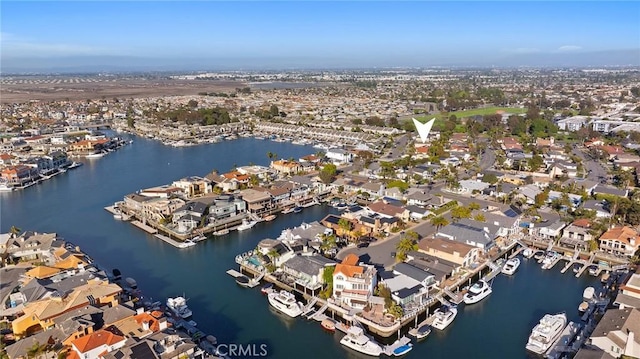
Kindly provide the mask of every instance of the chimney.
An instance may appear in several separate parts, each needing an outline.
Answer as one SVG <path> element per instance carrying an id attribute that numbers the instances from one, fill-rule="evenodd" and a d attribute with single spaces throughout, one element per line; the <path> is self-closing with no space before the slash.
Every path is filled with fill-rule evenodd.
<path id="1" fill-rule="evenodd" d="M 137 307 L 136 310 L 136 315 L 139 315 L 145 312 L 144 307 L 140 306 L 141 307 Z"/>
<path id="2" fill-rule="evenodd" d="M 146 320 L 142 322 L 142 330 L 145 331 L 149 330 L 150 329 L 150 325 L 148 320 L 147 322 Z"/>
<path id="3" fill-rule="evenodd" d="M 159 319 L 159 328 L 161 331 L 167 329 L 168 325 L 167 323 L 167 319 L 164 317 Z"/>

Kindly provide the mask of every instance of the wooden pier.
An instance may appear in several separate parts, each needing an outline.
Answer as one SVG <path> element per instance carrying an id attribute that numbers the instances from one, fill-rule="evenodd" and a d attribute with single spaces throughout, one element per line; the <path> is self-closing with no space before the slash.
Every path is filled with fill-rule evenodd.
<path id="1" fill-rule="evenodd" d="M 141 229 L 150 234 L 156 234 L 158 231 L 154 228 L 143 223 L 137 220 L 131 222 L 133 225 Z"/>

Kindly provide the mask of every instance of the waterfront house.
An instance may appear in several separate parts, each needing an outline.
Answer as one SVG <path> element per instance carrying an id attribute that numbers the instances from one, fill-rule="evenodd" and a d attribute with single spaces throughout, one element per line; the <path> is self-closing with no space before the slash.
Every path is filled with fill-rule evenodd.
<path id="1" fill-rule="evenodd" d="M 247 208 L 249 212 L 253 214 L 260 215 L 267 213 L 274 209 L 274 205 L 272 203 L 272 198 L 270 193 L 264 189 L 260 188 L 253 189 L 246 189 L 239 192 L 242 198 L 247 204 Z"/>
<path id="2" fill-rule="evenodd" d="M 184 207 L 186 203 L 185 201 L 179 198 L 171 198 L 169 199 L 161 197 L 159 198 L 151 198 L 141 204 L 142 208 L 140 212 L 142 214 L 143 218 L 157 222 L 170 218 L 177 210 Z"/>
<path id="3" fill-rule="evenodd" d="M 443 282 L 449 277 L 460 270 L 462 266 L 444 259 L 440 258 L 418 251 L 412 251 L 407 254 L 407 259 L 405 262 L 430 273 L 433 274 L 436 285 Z"/>
<path id="4" fill-rule="evenodd" d="M 15 335 L 21 337 L 42 330 L 50 329 L 54 324 L 54 319 L 62 315 L 73 311 L 85 306 L 90 305 L 102 306 L 109 305 L 114 306 L 118 304 L 118 298 L 122 290 L 119 286 L 96 278 L 90 281 L 85 284 L 75 288 L 68 293 L 58 293 L 49 297 L 33 302 L 28 303 L 23 307 L 24 315 L 17 318 L 12 322 L 12 328 Z"/>
<path id="5" fill-rule="evenodd" d="M 286 186 L 281 187 L 273 187 L 265 190 L 271 195 L 271 201 L 274 206 L 281 206 L 289 204 L 289 200 L 291 196 L 291 190 Z"/>
<path id="6" fill-rule="evenodd" d="M 0 171 L 0 175 L 7 183 L 19 186 L 21 186 L 28 182 L 32 181 L 39 178 L 38 172 L 37 168 L 32 167 L 21 164 L 17 165 L 11 165 L 1 169 Z"/>
<path id="7" fill-rule="evenodd" d="M 75 340 L 71 344 L 72 352 L 68 358 L 72 359 L 76 358 L 81 359 L 97 359 L 102 358 L 105 353 L 108 353 L 118 349 L 124 346 L 127 339 L 123 336 L 114 333 L 105 329 L 101 329 L 85 336 L 83 336 Z"/>
<path id="8" fill-rule="evenodd" d="M 211 193 L 213 191 L 213 187 L 211 181 L 201 177 L 197 176 L 189 176 L 173 182 L 171 186 L 177 187 L 182 189 L 183 193 L 187 198 L 191 198 L 198 197 Z"/>
<path id="9" fill-rule="evenodd" d="M 617 304 L 622 310 L 629 307 L 633 308 L 640 309 L 640 267 L 636 267 L 635 273 L 629 273 L 623 283 L 620 285 L 618 295 L 616 296 L 614 304 Z"/>
<path id="10" fill-rule="evenodd" d="M 633 308 L 627 308 L 623 309 L 609 309 L 607 310 L 589 338 L 589 344 L 603 350 L 610 355 L 617 358 L 623 355 L 630 357 L 640 357 L 640 335 L 636 335 L 640 330 L 640 310 Z"/>
<path id="11" fill-rule="evenodd" d="M 272 263 L 276 268 L 280 268 L 283 264 L 291 258 L 297 254 L 282 241 L 267 238 L 260 241 L 256 247 L 261 255 L 263 260 Z"/>
<path id="12" fill-rule="evenodd" d="M 239 215 L 243 215 L 246 211 L 246 202 L 239 197 L 232 195 L 220 195 L 215 197 L 208 208 L 208 223 L 219 221 Z"/>
<path id="13" fill-rule="evenodd" d="M 614 227 L 603 233 L 599 239 L 600 244 L 599 245 L 600 250 L 617 255 L 622 255 L 631 257 L 640 247 L 640 236 L 636 230 L 627 226 L 620 227 Z"/>
<path id="14" fill-rule="evenodd" d="M 560 237 L 562 230 L 567 225 L 563 222 L 559 220 L 547 225 L 543 224 L 536 224 L 536 226 L 532 228 L 532 234 L 544 239 L 554 240 Z"/>
<path id="15" fill-rule="evenodd" d="M 392 299 L 406 310 L 423 304 L 429 299 L 429 290 L 436 285 L 435 276 L 424 269 L 416 267 L 408 263 L 397 263 L 391 272 L 382 272 L 380 275 L 382 283 L 390 290 Z"/>
<path id="16" fill-rule="evenodd" d="M 314 254 L 312 255 L 297 255 L 292 257 L 282 264 L 282 268 L 283 272 L 295 279 L 294 285 L 296 289 L 314 295 L 320 290 L 321 290 L 324 283 L 323 276 L 325 268 L 336 265 L 335 261 L 319 255 Z"/>
<path id="17" fill-rule="evenodd" d="M 469 268 L 478 261 L 479 257 L 482 253 L 481 249 L 477 247 L 448 239 L 428 237 L 422 239 L 418 244 L 418 251 L 425 253 L 429 255 L 455 264 L 462 267 Z"/>
<path id="18" fill-rule="evenodd" d="M 589 219 L 577 219 L 570 224 L 562 230 L 562 234 L 561 241 L 568 244 L 577 244 L 584 245 L 584 242 L 594 239 L 590 231 L 592 223 Z"/>
<path id="19" fill-rule="evenodd" d="M 484 250 L 488 250 L 495 244 L 496 232 L 498 231 L 498 227 L 492 224 L 479 222 L 467 219 L 462 219 L 459 221 L 442 227 L 437 231 L 436 236 L 443 237 L 455 241 L 477 247 Z"/>
<path id="20" fill-rule="evenodd" d="M 43 261 L 50 257 L 50 251 L 54 242 L 58 240 L 57 233 L 40 233 L 27 231 L 14 238 L 9 234 L 0 235 L 0 253 L 6 253 L 11 258 L 16 261 L 37 260 Z"/>
<path id="21" fill-rule="evenodd" d="M 141 213 L 143 207 L 143 203 L 152 199 L 153 198 L 145 196 L 135 193 L 125 195 L 124 200 L 124 208 L 135 213 Z"/>
<path id="22" fill-rule="evenodd" d="M 360 309 L 364 309 L 368 303 L 371 296 L 372 296 L 377 283 L 376 267 L 362 263 L 358 264 L 359 258 L 354 254 L 348 254 L 340 263 L 336 265 L 333 275 L 333 300 L 339 305 L 347 308 Z"/>
<path id="23" fill-rule="evenodd" d="M 54 327 L 53 329 L 39 332 L 25 338 L 21 339 L 10 345 L 6 346 L 5 351 L 9 359 L 29 359 L 33 357 L 31 353 L 33 348 L 37 345 L 39 346 L 45 343 L 53 347 L 61 347 L 63 341 L 68 335 L 62 330 Z"/>
<path id="24" fill-rule="evenodd" d="M 141 190 L 138 194 L 142 196 L 149 197 L 165 198 L 169 198 L 177 195 L 183 192 L 181 188 L 173 186 L 168 186 L 159 186 L 145 189 Z"/>

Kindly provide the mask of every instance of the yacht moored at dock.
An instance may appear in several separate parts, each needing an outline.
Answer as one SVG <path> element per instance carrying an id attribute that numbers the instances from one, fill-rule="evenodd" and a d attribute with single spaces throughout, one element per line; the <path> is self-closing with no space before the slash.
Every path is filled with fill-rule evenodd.
<path id="1" fill-rule="evenodd" d="M 472 304 L 477 303 L 488 296 L 492 291 L 491 286 L 484 280 L 480 280 L 474 284 L 464 296 L 463 299 L 465 304 Z"/>
<path id="2" fill-rule="evenodd" d="M 425 338 L 431 333 L 432 329 L 430 325 L 426 324 L 423 325 L 417 328 L 416 332 L 415 330 L 415 335 L 416 339 L 420 340 Z"/>
<path id="3" fill-rule="evenodd" d="M 502 269 L 502 273 L 509 275 L 513 275 L 516 271 L 520 265 L 521 263 L 520 259 L 516 257 L 512 258 L 507 261 Z"/>
<path id="4" fill-rule="evenodd" d="M 284 290 L 282 290 L 279 292 L 268 293 L 268 300 L 271 306 L 283 313 L 293 318 L 299 316 L 302 312 L 302 305 L 296 301 L 295 295 L 291 293 Z"/>
<path id="5" fill-rule="evenodd" d="M 567 318 L 565 313 L 553 314 L 545 314 L 543 318 L 540 321 L 533 329 L 526 345 L 526 349 L 536 354 L 542 354 L 546 352 L 560 335 L 567 324 Z"/>
<path id="6" fill-rule="evenodd" d="M 180 296 L 173 298 L 168 298 L 166 304 L 169 309 L 176 315 L 184 319 L 190 318 L 192 315 L 192 311 L 188 307 L 186 303 L 187 298 Z"/>
<path id="7" fill-rule="evenodd" d="M 451 324 L 455 318 L 458 312 L 457 308 L 445 305 L 437 309 L 435 313 L 434 312 L 435 319 L 432 325 L 432 327 L 440 330 L 444 330 L 447 326 Z"/>
<path id="8" fill-rule="evenodd" d="M 340 341 L 341 344 L 347 347 L 364 354 L 377 357 L 382 353 L 382 348 L 375 342 L 365 335 L 363 329 L 356 327 L 350 327 L 347 332 L 347 333 Z"/>
<path id="9" fill-rule="evenodd" d="M 250 229 L 258 223 L 256 221 L 248 220 L 244 219 L 246 220 L 243 220 L 242 224 L 237 227 L 238 232 L 239 231 L 242 231 Z"/>

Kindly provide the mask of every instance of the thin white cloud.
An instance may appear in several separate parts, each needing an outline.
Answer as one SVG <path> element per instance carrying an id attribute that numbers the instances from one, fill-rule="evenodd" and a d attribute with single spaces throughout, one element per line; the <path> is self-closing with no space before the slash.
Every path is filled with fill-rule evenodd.
<path id="1" fill-rule="evenodd" d="M 109 53 L 108 49 L 102 47 L 73 44 L 55 43 L 45 43 L 25 38 L 15 34 L 0 32 L 0 48 L 3 57 L 38 57 L 90 55 L 103 55 Z"/>
<path id="2" fill-rule="evenodd" d="M 581 50 L 582 48 L 581 46 L 573 45 L 565 45 L 558 48 L 557 51 L 562 52 L 567 52 Z"/>

